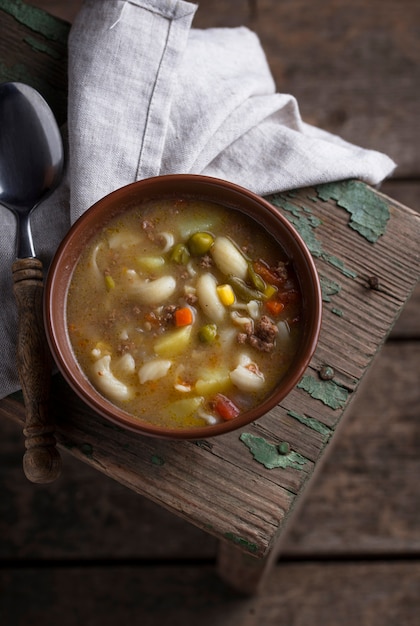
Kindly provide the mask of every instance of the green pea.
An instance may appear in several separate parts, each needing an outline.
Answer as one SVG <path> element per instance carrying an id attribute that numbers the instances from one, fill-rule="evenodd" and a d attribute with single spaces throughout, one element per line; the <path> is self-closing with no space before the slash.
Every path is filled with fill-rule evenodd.
<path id="1" fill-rule="evenodd" d="M 214 242 L 214 238 L 210 233 L 204 232 L 196 232 L 190 236 L 187 243 L 190 253 L 195 256 L 200 256 L 206 254 L 210 249 Z"/>
<path id="2" fill-rule="evenodd" d="M 217 326 L 214 324 L 207 324 L 199 329 L 198 336 L 201 342 L 209 344 L 213 343 L 216 337 L 217 333 Z"/>
<path id="3" fill-rule="evenodd" d="M 190 254 L 187 248 L 183 243 L 180 243 L 175 245 L 171 252 L 170 256 L 171 260 L 179 264 L 185 265 L 189 262 Z"/>

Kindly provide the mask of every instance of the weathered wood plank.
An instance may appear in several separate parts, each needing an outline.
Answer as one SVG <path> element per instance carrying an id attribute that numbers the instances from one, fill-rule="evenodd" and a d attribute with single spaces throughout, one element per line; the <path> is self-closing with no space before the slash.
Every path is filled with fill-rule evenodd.
<path id="1" fill-rule="evenodd" d="M 395 562 L 387 563 L 286 563 L 275 569 L 267 587 L 260 596 L 250 599 L 234 593 L 219 581 L 211 567 L 145 567 L 130 564 L 104 568 L 96 567 L 11 569 L 0 571 L 2 623 L 23 626 L 42 623 L 59 623 L 63 626 L 86 624 L 90 626 L 113 626 L 117 623 L 139 623 L 151 626 L 166 624 L 173 626 L 215 626 L 277 626 L 282 623 L 297 626 L 352 626 L 356 624 L 363 626 L 417 626 L 420 606 L 418 591 L 420 584 L 420 564 L 413 562 Z"/>
<path id="2" fill-rule="evenodd" d="M 0 0 L 0 20 L 1 26 L 0 49 L 0 82 L 11 81 L 20 81 L 28 84 L 39 90 L 53 110 L 59 123 L 63 124 L 67 118 L 67 39 L 69 28 L 68 24 L 44 13 L 38 9 L 27 5 L 18 0 L 12 3 L 7 0 Z"/>
<path id="3" fill-rule="evenodd" d="M 380 189 L 384 193 L 405 205 L 420 213 L 420 176 L 416 179 L 408 180 L 393 178 L 384 181 Z"/>
<path id="4" fill-rule="evenodd" d="M 420 97 L 420 56 L 418 30 L 420 19 L 420 4 L 415 0 L 369 0 L 338 0 L 331 2 L 312 0 L 309 8 L 306 0 L 236 0 L 232 3 L 221 0 L 201 0 L 193 24 L 198 28 L 248 26 L 259 35 L 275 80 L 278 91 L 295 95 L 305 121 L 335 133 L 354 143 L 388 153 L 398 164 L 396 177 L 419 177 L 418 146 L 420 142 L 420 129 L 417 122 Z M 71 20 L 76 15 L 80 0 L 32 0 L 32 4 L 51 10 L 56 15 Z"/>
<path id="5" fill-rule="evenodd" d="M 398 320 L 395 325 L 390 336 L 391 338 L 412 339 L 420 339 L 420 317 L 419 313 L 420 309 L 420 283 L 418 283 L 415 288 L 412 295 Z"/>
<path id="6" fill-rule="evenodd" d="M 255 29 L 259 33 L 279 90 L 296 96 L 305 121 L 335 133 L 359 145 L 380 150 L 389 154 L 398 163 L 397 176 L 419 176 L 418 146 L 420 142 L 420 128 L 416 122 L 420 98 L 420 57 L 418 29 L 420 18 L 420 4 L 414 0 L 402 0 L 396 3 L 392 0 L 338 0 L 331 2 L 312 0 L 309 7 L 307 0 L 259 0 Z"/>
<path id="7" fill-rule="evenodd" d="M 0 562 L 34 559 L 66 559 L 70 560 L 91 559 L 199 559 L 215 557 L 216 541 L 206 533 L 154 504 L 74 458 L 63 449 L 63 471 L 60 479 L 49 485 L 39 485 L 35 488 L 23 475 L 21 459 L 23 442 L 21 429 L 10 421 L 0 419 L 1 460 L 0 469 Z"/>
<path id="8" fill-rule="evenodd" d="M 249 626 L 283 624 L 293 624 L 293 626 L 321 625 L 326 626 L 350 626 L 356 624 L 363 626 L 393 626 L 400 624 L 406 626 L 415 626 L 418 622 L 420 604 L 418 595 L 420 567 L 417 562 L 396 562 L 365 563 L 311 563 L 287 564 L 276 569 L 255 609 L 255 618 L 249 621 Z"/>
<path id="9" fill-rule="evenodd" d="M 30 0 L 26 3 L 40 8 L 46 12 L 61 19 L 72 22 L 76 16 L 82 4 L 83 0 Z"/>
<path id="10" fill-rule="evenodd" d="M 420 389 L 418 384 L 419 342 L 394 343 L 390 341 L 384 348 L 365 380 L 327 460 L 307 495 L 303 508 L 295 520 L 283 548 L 286 557 L 335 556 L 396 554 L 417 555 L 420 549 L 419 521 L 420 499 L 417 480 L 420 473 L 420 428 L 417 413 L 420 402 Z M 215 558 L 216 543 L 209 535 L 127 489 L 64 453 L 64 471 L 60 480 L 51 485 L 34 487 L 22 475 L 21 464 L 22 436 L 19 427 L 1 418 L 2 463 L 0 469 L 0 559 L 98 559 L 109 558 L 160 559 Z"/>
<path id="11" fill-rule="evenodd" d="M 245 430 L 270 442 L 288 441 L 306 460 L 301 469 L 270 470 L 254 460 L 236 433 L 204 442 L 172 442 L 146 439 L 113 427 L 84 407 L 62 385 L 56 378 L 56 405 L 59 443 L 77 457 L 120 482 L 222 539 L 228 539 L 256 556 L 267 553 L 286 519 L 297 494 L 305 484 L 341 416 L 341 408 L 321 402 L 302 389 L 295 389 L 278 408 Z M 320 200 L 316 190 L 304 190 L 275 199 L 287 215 L 299 210 L 318 219 L 315 238 L 324 252 L 317 259 L 321 276 L 343 287 L 325 303 L 324 322 L 320 344 L 309 372 L 318 385 L 317 370 L 326 362 L 335 369 L 335 384 L 351 395 L 384 339 L 388 328 L 401 309 L 420 268 L 420 257 L 417 250 L 420 232 L 420 217 L 388 199 L 392 217 L 382 238 L 374 245 L 347 226 L 348 214 L 331 200 Z M 378 273 L 380 290 L 366 290 L 366 279 L 374 271 Z M 20 409 L 13 400 L 7 399 L 0 404 L 3 416 Z M 342 259 L 346 268 L 357 274 L 348 276 L 332 259 Z M 344 397 L 341 403 L 344 407 L 349 400 Z"/>
<path id="12" fill-rule="evenodd" d="M 82 409 L 80 419 L 88 418 L 90 424 L 69 424 L 75 404 L 71 397 L 60 418 L 59 441 L 76 455 L 116 479 L 209 531 L 259 556 L 266 554 L 283 524 L 294 501 L 294 495 L 300 493 L 341 416 L 341 410 L 349 401 L 345 398 L 338 407 L 311 400 L 307 391 L 295 390 L 283 405 L 251 428 L 251 432 L 271 442 L 286 440 L 306 458 L 306 466 L 299 471 L 288 468 L 279 475 L 257 466 L 236 437 L 208 443 L 178 445 L 140 440 L 111 428 Z M 330 288 L 326 298 L 323 336 L 310 371 L 311 378 L 319 385 L 317 373 L 321 365 L 327 362 L 336 372 L 334 383 L 350 396 L 382 343 L 391 325 L 401 310 L 418 274 L 419 266 L 418 246 L 419 222 L 410 212 L 386 199 L 393 216 L 386 232 L 374 248 L 347 227 L 348 215 L 330 198 L 321 199 L 320 190 L 303 190 L 299 193 L 283 195 L 275 200 L 292 220 L 311 217 L 320 220 L 317 226 L 298 223 L 310 240 L 324 284 Z M 367 280 L 374 272 L 379 278 L 379 290 L 367 292 Z M 220 469 L 221 460 L 228 471 L 214 484 L 213 477 Z M 23 24 L 14 15 L 12 27 Z M 43 47 L 31 40 L 30 45 L 37 50 Z M 4 413 L 8 413 L 11 406 L 6 400 Z M 51 58 L 63 62 L 57 56 L 48 52 Z M 60 402 L 67 397 L 59 391 Z M 124 449 L 124 463 L 121 462 L 121 449 Z M 194 466 L 194 474 L 185 480 Z"/>
<path id="13" fill-rule="evenodd" d="M 392 331 L 391 338 L 415 338 L 420 339 L 420 283 L 418 283 L 414 290 L 412 295 Z M 420 180 L 400 180 L 390 179 L 382 185 L 381 190 L 389 196 L 420 213 Z"/>
<path id="14" fill-rule="evenodd" d="M 417 480 L 420 475 L 420 423 L 417 410 L 420 405 L 419 369 L 420 357 L 420 342 L 412 342 L 391 342 L 387 343 L 364 381 L 337 439 L 321 471 L 312 484 L 303 506 L 290 531 L 283 548 L 283 555 L 362 555 L 399 554 L 420 555 L 420 493 Z"/>

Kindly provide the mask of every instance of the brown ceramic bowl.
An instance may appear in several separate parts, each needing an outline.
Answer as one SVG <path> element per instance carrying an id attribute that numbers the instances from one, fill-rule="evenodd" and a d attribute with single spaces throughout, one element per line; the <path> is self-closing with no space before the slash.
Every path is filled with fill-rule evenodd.
<path id="1" fill-rule="evenodd" d="M 145 435 L 179 439 L 197 439 L 225 433 L 244 426 L 261 417 L 286 397 L 302 377 L 316 348 L 321 324 L 322 304 L 319 279 L 312 257 L 300 236 L 286 219 L 268 202 L 251 192 L 234 184 L 217 179 L 195 175 L 169 175 L 142 180 L 119 189 L 97 202 L 73 225 L 59 247 L 53 260 L 46 280 L 45 297 L 45 323 L 48 342 L 58 367 L 64 377 L 74 391 L 82 400 L 99 414 L 114 423 Z M 143 200 L 163 197 L 194 197 L 218 203 L 248 215 L 265 228 L 279 243 L 293 263 L 303 296 L 303 330 L 299 347 L 295 358 L 289 369 L 268 397 L 257 407 L 241 414 L 233 420 L 197 428 L 173 429 L 156 426 L 133 416 L 118 408 L 96 391 L 79 367 L 74 357 L 67 330 L 66 307 L 68 288 L 81 252 L 110 219 Z"/>

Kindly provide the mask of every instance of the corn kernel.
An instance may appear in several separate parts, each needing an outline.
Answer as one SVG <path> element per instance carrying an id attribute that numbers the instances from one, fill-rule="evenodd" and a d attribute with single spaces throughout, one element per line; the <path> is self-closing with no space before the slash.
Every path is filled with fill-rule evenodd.
<path id="1" fill-rule="evenodd" d="M 277 291 L 276 287 L 275 287 L 272 285 L 268 284 L 265 289 L 264 294 L 267 299 L 271 298 Z"/>
<path id="2" fill-rule="evenodd" d="M 217 293 L 221 302 L 226 306 L 232 305 L 235 301 L 235 297 L 234 292 L 230 284 L 226 284 L 216 286 Z"/>
<path id="3" fill-rule="evenodd" d="M 111 275 L 105 275 L 105 285 L 108 291 L 113 290 L 111 289 L 115 288 L 115 282 Z"/>

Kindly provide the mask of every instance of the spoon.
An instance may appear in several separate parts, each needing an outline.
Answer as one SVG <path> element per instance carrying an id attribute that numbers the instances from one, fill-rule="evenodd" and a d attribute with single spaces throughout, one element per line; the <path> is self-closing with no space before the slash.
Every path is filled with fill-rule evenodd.
<path id="1" fill-rule="evenodd" d="M 60 132 L 52 112 L 45 100 L 35 89 L 21 83 L 11 82 L 0 84 L 0 203 L 13 212 L 17 222 L 17 243 L 16 258 L 12 267 L 14 290 L 18 312 L 17 364 L 26 410 L 26 418 L 24 430 L 26 451 L 23 458 L 23 468 L 27 478 L 34 483 L 48 483 L 56 479 L 61 472 L 61 459 L 55 446 L 54 425 L 49 413 L 49 401 L 52 358 L 48 349 L 43 322 L 43 264 L 36 256 L 32 237 L 30 219 L 32 212 L 56 187 L 61 177 L 63 168 L 63 147 Z"/>

